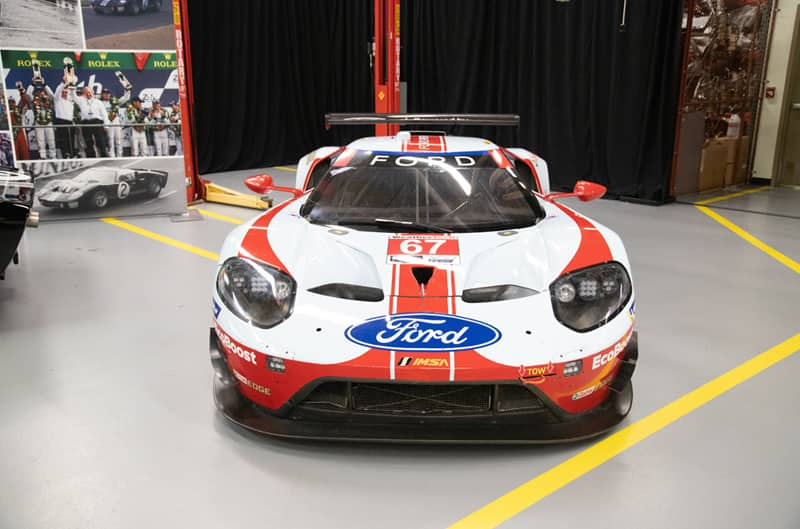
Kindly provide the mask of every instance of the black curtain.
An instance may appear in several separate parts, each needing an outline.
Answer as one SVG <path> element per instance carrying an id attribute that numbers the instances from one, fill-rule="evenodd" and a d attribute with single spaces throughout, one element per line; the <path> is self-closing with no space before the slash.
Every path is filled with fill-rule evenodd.
<path id="1" fill-rule="evenodd" d="M 628 0 L 624 31 L 621 27 L 624 0 L 407 0 L 403 0 L 403 58 L 401 74 L 408 84 L 409 112 L 504 112 L 521 114 L 520 129 L 460 128 L 452 132 L 488 137 L 506 146 L 524 146 L 548 161 L 553 188 L 568 189 L 579 179 L 593 180 L 609 187 L 609 194 L 659 201 L 667 199 L 680 78 L 682 0 Z"/>
<path id="2" fill-rule="evenodd" d="M 324 129 L 325 112 L 372 112 L 372 75 L 367 54 L 367 43 L 373 35 L 372 0 L 236 0 L 235 2 L 193 1 L 189 3 L 189 20 L 198 158 L 196 163 L 200 173 L 269 166 L 295 162 L 299 157 L 320 146 L 344 144 L 357 137 L 370 134 L 371 128 L 338 127 L 330 131 Z"/>

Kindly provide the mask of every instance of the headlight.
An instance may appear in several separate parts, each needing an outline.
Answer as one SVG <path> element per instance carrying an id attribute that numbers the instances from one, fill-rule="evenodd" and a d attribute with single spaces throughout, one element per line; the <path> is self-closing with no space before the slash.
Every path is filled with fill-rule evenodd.
<path id="1" fill-rule="evenodd" d="M 296 290 L 296 283 L 290 276 L 275 268 L 237 257 L 233 257 L 223 262 L 217 277 L 217 290 L 225 306 L 242 319 L 260 328 L 272 328 L 291 316 Z"/>
<path id="2" fill-rule="evenodd" d="M 601 326 L 618 314 L 628 302 L 631 294 L 631 284 L 629 276 L 625 268 L 617 262 L 611 262 L 579 270 L 562 276 L 550 286 L 552 303 L 556 318 L 567 327 L 579 332 L 585 332 Z"/>

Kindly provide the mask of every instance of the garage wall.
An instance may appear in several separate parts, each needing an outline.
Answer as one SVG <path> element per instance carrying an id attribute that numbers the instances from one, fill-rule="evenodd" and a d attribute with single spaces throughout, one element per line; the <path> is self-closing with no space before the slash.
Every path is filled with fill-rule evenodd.
<path id="1" fill-rule="evenodd" d="M 772 179 L 776 176 L 776 153 L 779 149 L 780 123 L 785 104 L 792 104 L 787 95 L 788 74 L 795 20 L 800 0 L 779 0 L 774 19 L 774 25 L 764 86 L 775 86 L 777 97 L 763 100 L 759 122 L 757 141 L 752 174 L 753 178 Z"/>

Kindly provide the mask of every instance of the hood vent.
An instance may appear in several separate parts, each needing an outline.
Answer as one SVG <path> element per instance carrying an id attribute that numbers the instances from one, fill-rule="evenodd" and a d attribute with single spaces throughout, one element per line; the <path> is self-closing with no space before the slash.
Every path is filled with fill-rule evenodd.
<path id="1" fill-rule="evenodd" d="M 500 301 L 522 298 L 538 294 L 538 291 L 524 287 L 515 285 L 497 285 L 493 286 L 467 289 L 462 292 L 462 301 L 469 303 L 476 303 Z"/>
<path id="2" fill-rule="evenodd" d="M 382 290 L 378 288 L 342 283 L 330 283 L 312 288 L 307 291 L 322 295 L 344 299 L 371 302 L 378 302 L 384 300 L 384 294 Z"/>

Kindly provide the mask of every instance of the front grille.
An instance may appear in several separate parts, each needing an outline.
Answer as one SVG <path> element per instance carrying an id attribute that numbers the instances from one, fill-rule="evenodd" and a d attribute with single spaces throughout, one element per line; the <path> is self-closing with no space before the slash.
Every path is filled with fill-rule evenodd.
<path id="1" fill-rule="evenodd" d="M 524 386 L 518 385 L 500 385 L 499 387 L 497 402 L 497 412 L 520 412 L 543 411 L 546 409 L 542 401 L 534 394 Z"/>
<path id="2" fill-rule="evenodd" d="M 485 384 L 426 384 L 370 383 L 337 381 L 320 384 L 297 405 L 296 410 L 323 412 L 346 412 L 357 415 L 418 416 L 448 417 L 520 413 L 541 413 L 550 417 L 551 412 L 537 395 L 524 386 L 512 383 L 495 385 Z"/>
<path id="3" fill-rule="evenodd" d="M 438 414 L 477 414 L 489 412 L 492 408 L 493 386 L 485 385 L 425 385 L 403 384 L 354 384 L 352 386 L 352 408 L 357 411 L 380 413 L 421 415 Z"/>

